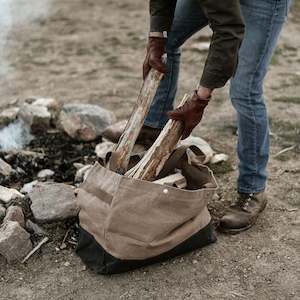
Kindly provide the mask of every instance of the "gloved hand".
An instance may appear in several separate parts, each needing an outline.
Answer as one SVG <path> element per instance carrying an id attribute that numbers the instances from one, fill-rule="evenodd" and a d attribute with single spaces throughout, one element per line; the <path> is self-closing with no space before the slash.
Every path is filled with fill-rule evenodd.
<path id="1" fill-rule="evenodd" d="M 164 74 L 166 73 L 166 66 L 164 62 L 162 57 L 165 53 L 166 43 L 166 38 L 154 37 L 149 37 L 146 57 L 143 66 L 143 75 L 144 81 L 147 76 L 151 68 L 153 68 L 160 72 Z"/>
<path id="2" fill-rule="evenodd" d="M 194 93 L 192 97 L 192 99 L 187 102 L 182 106 L 172 111 L 168 112 L 168 117 L 173 120 L 182 121 L 184 125 L 184 129 L 182 137 L 182 139 L 186 139 L 191 133 L 194 128 L 199 124 L 202 118 L 203 114 L 205 108 L 209 102 L 211 96 L 205 99 L 202 99 L 202 98 L 198 96 L 197 91 L 194 91 Z"/>

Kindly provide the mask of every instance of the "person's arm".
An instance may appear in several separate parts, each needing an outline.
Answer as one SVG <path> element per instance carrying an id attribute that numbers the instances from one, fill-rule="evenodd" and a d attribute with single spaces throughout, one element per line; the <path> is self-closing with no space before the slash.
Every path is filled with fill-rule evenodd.
<path id="1" fill-rule="evenodd" d="M 166 32 L 170 30 L 173 21 L 176 4 L 177 0 L 150 0 L 150 32 Z"/>
<path id="2" fill-rule="evenodd" d="M 238 62 L 238 53 L 244 34 L 244 24 L 240 9 L 239 0 L 198 0 L 205 14 L 209 21 L 209 24 L 213 31 L 213 35 L 209 52 L 198 90 L 194 92 L 192 99 L 181 107 L 168 113 L 169 118 L 183 122 L 184 126 L 183 139 L 187 138 L 202 119 L 203 113 L 210 100 L 213 90 L 224 86 L 228 80 L 234 75 Z"/>
<path id="3" fill-rule="evenodd" d="M 203 73 L 200 83 L 201 86 L 211 89 L 223 87 L 230 78 L 234 75 L 238 61 L 238 53 L 244 34 L 244 23 L 240 9 L 240 0 L 198 0 L 205 14 L 209 21 L 209 24 L 213 31 L 213 34 L 210 48 Z"/>
<path id="4" fill-rule="evenodd" d="M 166 73 L 166 66 L 163 60 L 163 56 L 165 52 L 166 42 L 166 34 L 170 29 L 173 21 L 176 4 L 177 0 L 150 0 L 150 29 L 146 57 L 144 61 L 143 68 L 143 78 L 145 79 L 149 72 L 151 68 L 153 68 L 162 73 Z"/>

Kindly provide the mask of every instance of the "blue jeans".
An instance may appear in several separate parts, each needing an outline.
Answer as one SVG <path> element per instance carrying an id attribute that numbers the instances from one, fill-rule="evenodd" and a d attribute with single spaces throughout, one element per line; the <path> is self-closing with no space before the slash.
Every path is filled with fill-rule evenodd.
<path id="1" fill-rule="evenodd" d="M 267 112 L 263 94 L 263 82 L 282 27 L 286 19 L 291 0 L 241 0 L 241 9 L 245 20 L 246 30 L 244 39 L 239 52 L 239 62 L 235 77 L 231 80 L 230 93 L 232 104 L 237 112 L 238 128 L 238 143 L 237 150 L 239 161 L 238 193 L 258 193 L 265 189 L 267 178 L 267 165 L 269 157 L 269 132 Z M 168 119 L 166 112 L 173 109 L 173 103 L 176 95 L 180 63 L 180 48 L 187 39 L 207 25 L 208 21 L 198 4 L 198 0 L 178 0 L 173 24 L 167 40 L 167 73 L 159 87 L 144 125 L 156 128 L 163 128 Z"/>

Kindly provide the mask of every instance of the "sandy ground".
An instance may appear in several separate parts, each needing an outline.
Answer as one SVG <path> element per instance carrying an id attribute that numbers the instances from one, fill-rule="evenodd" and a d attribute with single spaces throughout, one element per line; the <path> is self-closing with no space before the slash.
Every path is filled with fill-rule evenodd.
<path id="1" fill-rule="evenodd" d="M 216 244 L 168 262 L 118 276 L 102 277 L 87 271 L 72 250 L 54 251 L 61 241 L 64 230 L 59 224 L 53 227 L 54 238 L 40 252 L 25 265 L 9 266 L 0 260 L 0 299 L 299 299 L 300 291 L 299 235 L 300 181 L 300 169 L 299 152 L 293 150 L 275 159 L 275 154 L 286 147 L 299 143 L 300 117 L 300 38 L 299 33 L 300 1 L 296 0 L 290 19 L 286 26 L 270 68 L 265 91 L 269 108 L 272 134 L 271 145 L 270 179 L 268 189 L 270 199 L 268 208 L 263 214 L 256 226 L 248 231 L 235 236 L 219 235 Z M 147 12 L 147 1 L 123 0 L 72 0 L 66 1 L 52 0 L 48 19 L 40 18 L 29 24 L 15 27 L 9 36 L 7 59 L 12 68 L 0 81 L 0 107 L 4 107 L 9 101 L 34 96 L 53 96 L 65 102 L 79 101 L 99 104 L 114 111 L 119 119 L 129 116 L 141 82 L 141 65 L 144 53 Z M 214 169 L 220 185 L 220 200 L 209 205 L 215 217 L 222 215 L 234 196 L 237 164 L 235 150 L 236 139 L 235 130 L 235 115 L 228 98 L 228 89 L 220 90 L 206 113 L 205 120 L 195 133 L 208 140 L 214 148 L 230 155 L 230 162 Z M 179 96 L 195 88 L 204 60 L 204 55 L 192 50 L 190 45 L 199 39 L 199 35 L 184 46 Z"/>

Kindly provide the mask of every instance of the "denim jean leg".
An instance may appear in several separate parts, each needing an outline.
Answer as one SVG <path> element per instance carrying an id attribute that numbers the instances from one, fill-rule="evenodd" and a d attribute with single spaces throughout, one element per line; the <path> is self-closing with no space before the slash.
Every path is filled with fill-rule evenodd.
<path id="1" fill-rule="evenodd" d="M 180 48 L 187 39 L 207 25 L 208 21 L 200 7 L 198 0 L 178 0 L 175 12 L 174 20 L 170 31 L 168 35 L 167 46 L 167 72 L 162 81 L 153 100 L 149 113 L 144 124 L 153 128 L 163 128 L 168 121 L 167 112 L 173 109 L 173 105 L 177 90 L 180 64 Z"/>
<path id="2" fill-rule="evenodd" d="M 246 33 L 239 54 L 239 64 L 235 75 L 231 82 L 230 94 L 233 105 L 237 112 L 238 126 L 238 144 L 237 149 L 239 160 L 239 167 L 238 190 L 241 193 L 257 193 L 262 191 L 266 188 L 267 174 L 267 165 L 269 157 L 269 131 L 267 111 L 263 95 L 263 82 L 282 27 L 286 18 L 288 0 L 241 0 L 241 7 L 246 25 Z"/>

